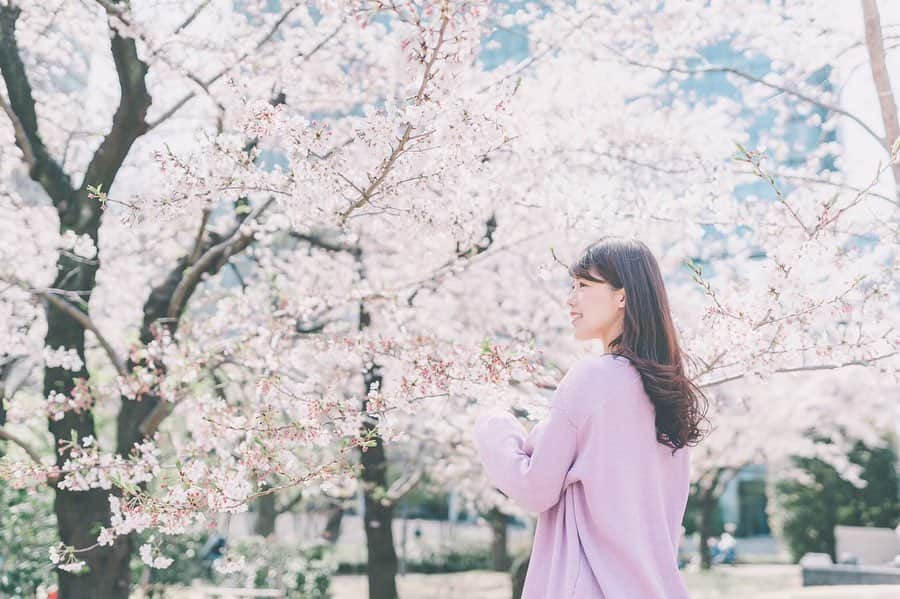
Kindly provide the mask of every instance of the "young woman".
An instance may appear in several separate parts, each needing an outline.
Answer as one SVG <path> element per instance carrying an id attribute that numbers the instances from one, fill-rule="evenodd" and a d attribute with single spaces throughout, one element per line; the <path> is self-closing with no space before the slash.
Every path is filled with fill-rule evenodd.
<path id="1" fill-rule="evenodd" d="M 522 599 L 683 599 L 689 596 L 677 566 L 677 552 L 690 481 L 689 447 L 700 441 L 707 403 L 701 391 L 685 376 L 683 360 L 673 325 L 663 281 L 656 261 L 646 245 L 636 240 L 605 238 L 589 246 L 569 270 L 574 284 L 567 301 L 576 339 L 603 341 L 603 353 L 584 357 L 568 371 L 555 392 L 549 415 L 528 434 L 511 414 L 481 416 L 475 426 L 475 437 L 480 459 L 490 480 L 505 494 L 539 516 Z"/>

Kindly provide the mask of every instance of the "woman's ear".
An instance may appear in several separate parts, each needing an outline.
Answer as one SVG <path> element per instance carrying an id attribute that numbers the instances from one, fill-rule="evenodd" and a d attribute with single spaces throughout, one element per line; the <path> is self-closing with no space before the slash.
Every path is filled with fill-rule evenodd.
<path id="1" fill-rule="evenodd" d="M 625 306 L 625 293 L 622 289 L 618 296 L 618 306 L 624 308 Z"/>

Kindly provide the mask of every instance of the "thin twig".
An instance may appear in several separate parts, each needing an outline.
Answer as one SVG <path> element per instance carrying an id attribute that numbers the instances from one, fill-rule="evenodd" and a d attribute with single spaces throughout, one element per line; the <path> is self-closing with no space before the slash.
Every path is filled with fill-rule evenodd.
<path id="1" fill-rule="evenodd" d="M 900 353 L 895 351 L 883 355 L 868 359 L 853 360 L 846 362 L 835 364 L 825 364 L 788 368 L 780 368 L 773 371 L 774 374 L 780 374 L 807 371 L 834 370 L 856 365 L 863 366 L 867 366 L 874 362 L 889 358 Z M 713 387 L 745 378 L 748 373 L 741 373 L 698 385 L 704 389 Z"/>
<path id="2" fill-rule="evenodd" d="M 889 144 L 859 117 L 838 106 L 791 88 L 768 81 L 763 78 L 757 77 L 734 67 L 718 66 L 695 68 L 680 67 L 673 65 L 663 66 L 646 63 L 630 58 L 620 51 L 602 42 L 595 42 L 617 56 L 624 62 L 630 65 L 653 70 L 666 74 L 677 73 L 691 75 L 699 75 L 713 73 L 732 74 L 747 80 L 795 97 L 806 102 L 820 107 L 831 112 L 845 116 L 858 124 L 884 148 L 889 149 Z"/>
<path id="3" fill-rule="evenodd" d="M 92 332 L 108 356 L 119 375 L 126 376 L 127 372 L 125 365 L 106 338 L 88 315 L 53 290 L 44 290 L 33 288 L 23 281 L 13 278 L 8 281 L 36 296 L 43 299 L 74 320 L 84 329 Z"/>
<path id="4" fill-rule="evenodd" d="M 187 18 L 174 30 L 173 34 L 176 35 L 178 34 L 192 23 L 196 19 L 200 12 L 208 6 L 211 2 L 211 0 L 203 0 Z"/>
<path id="5" fill-rule="evenodd" d="M 369 185 L 349 207 L 339 214 L 339 226 L 344 226 L 352 212 L 365 205 L 372 199 L 374 193 L 385 180 L 396 161 L 404 151 L 406 145 L 409 141 L 413 128 L 412 123 L 407 123 L 403 133 L 389 156 L 382 163 L 379 175 L 371 181 Z M 432 70 L 444 41 L 445 32 L 449 23 L 449 16 L 445 5 L 442 9 L 441 25 L 438 34 L 438 38 L 431 55 L 425 66 L 418 90 L 413 102 L 418 105 L 424 100 L 426 86 L 432 77 Z M 355 190 L 359 188 L 351 183 Z"/>

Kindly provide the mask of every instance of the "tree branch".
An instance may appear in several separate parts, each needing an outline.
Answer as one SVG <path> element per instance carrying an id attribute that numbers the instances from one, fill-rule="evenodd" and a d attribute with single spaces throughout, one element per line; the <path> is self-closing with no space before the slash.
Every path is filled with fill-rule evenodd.
<path id="1" fill-rule="evenodd" d="M 253 231 L 248 232 L 242 227 L 237 227 L 235 231 L 223 241 L 209 248 L 200 256 L 180 282 L 173 292 L 167 316 L 174 319 L 179 316 L 187 299 L 199 283 L 202 275 L 216 263 L 227 261 L 230 257 L 246 248 L 253 241 Z M 274 198 L 270 198 L 249 215 L 244 222 L 251 222 L 257 218 L 274 202 Z"/>
<path id="2" fill-rule="evenodd" d="M 189 73 L 188 78 L 199 86 L 206 94 L 211 95 L 208 88 L 212 85 L 269 42 L 281 26 L 293 12 L 304 3 L 298 2 L 285 11 L 266 33 L 255 45 L 253 49 L 242 54 L 230 64 L 224 67 L 210 78 L 203 80 Z M 160 116 L 148 125 L 148 129 L 155 128 L 170 118 L 188 102 L 197 96 L 197 90 L 185 94 Z M 316 51 L 336 35 L 337 30 L 326 38 L 315 50 Z M 304 60 L 308 59 L 314 52 L 305 56 Z M 338 30 L 345 24 L 343 20 Z"/>
<path id="3" fill-rule="evenodd" d="M 174 410 L 175 404 L 171 402 L 158 399 L 158 403 L 154 406 L 152 410 L 140 424 L 138 430 L 144 438 L 152 437 L 164 419 L 170 415 Z"/>
<path id="4" fill-rule="evenodd" d="M 371 181 L 369 185 L 350 206 L 339 214 L 339 225 L 343 226 L 351 214 L 359 208 L 369 203 L 376 191 L 383 183 L 396 161 L 403 152 L 408 142 L 414 126 L 408 122 L 403 133 L 388 158 L 382 162 L 379 175 Z M 426 86 L 433 76 L 432 70 L 438 56 L 439 51 L 444 42 L 444 37 L 449 21 L 449 16 L 444 9 L 436 44 L 432 50 L 431 56 L 426 63 L 422 78 L 416 95 L 414 99 L 414 104 L 420 104 L 424 99 Z"/>
<path id="5" fill-rule="evenodd" d="M 17 115 L 1 96 L 0 98 L 0 106 L 7 115 L 13 125 L 15 142 L 22 152 L 24 160 L 30 170 L 36 167 L 37 161 L 31 146 L 27 133 Z"/>
<path id="6" fill-rule="evenodd" d="M 195 239 L 194 247 L 188 259 L 188 264 L 194 264 L 199 257 L 202 247 L 206 226 L 208 222 L 211 211 L 211 207 L 205 207 L 202 212 L 201 222 Z"/>
<path id="7" fill-rule="evenodd" d="M 83 328 L 92 332 L 108 356 L 119 375 L 126 376 L 127 372 L 124 363 L 118 356 L 106 338 L 87 314 L 76 307 L 63 298 L 52 293 L 38 290 L 30 290 L 32 294 L 39 296 L 55 306 L 59 310 L 64 313 L 77 322 Z"/>
<path id="8" fill-rule="evenodd" d="M 21 447 L 36 464 L 43 466 L 40 458 L 40 454 L 27 442 L 0 426 L 0 439 L 9 441 Z"/>
<path id="9" fill-rule="evenodd" d="M 211 3 L 211 0 L 203 0 L 195 9 L 174 31 L 174 35 L 178 34 L 192 23 L 203 9 Z"/>
<path id="10" fill-rule="evenodd" d="M 6 412 L 3 403 L 5 401 L 11 400 L 28 378 L 34 366 L 34 362 L 25 355 L 17 355 L 13 356 L 9 356 L 7 360 L 0 365 L 0 426 L 6 425 Z M 24 375 L 20 376 L 10 384 L 11 375 L 15 370 L 18 364 L 25 361 L 27 368 Z"/>
<path id="11" fill-rule="evenodd" d="M 135 39 L 122 37 L 116 29 L 110 25 L 113 34 L 109 44 L 117 73 L 120 90 L 120 100 L 113 118 L 113 124 L 108 134 L 104 138 L 87 166 L 82 184 L 82 191 L 86 190 L 88 185 L 110 188 L 117 173 L 135 140 L 149 130 L 145 118 L 152 101 L 146 86 L 146 76 L 149 66 L 138 57 Z M 115 17 L 127 23 L 123 16 L 123 9 L 116 3 L 105 0 L 97 0 L 105 9 L 109 17 Z M 90 202 L 91 218 L 99 219 L 100 211 L 100 203 Z"/>
<path id="12" fill-rule="evenodd" d="M 780 374 L 807 371 L 834 370 L 856 365 L 863 366 L 867 366 L 873 363 L 896 355 L 900 352 L 895 351 L 882 355 L 867 359 L 852 360 L 847 362 L 835 364 L 826 364 L 789 368 L 782 368 L 772 371 L 776 374 Z M 746 377 L 746 373 L 738 374 L 698 385 L 702 388 L 705 389 L 742 379 Z"/>
<path id="13" fill-rule="evenodd" d="M 284 504 L 276 508 L 276 514 L 280 514 L 288 512 L 302 500 L 304 495 L 302 488 L 288 501 Z"/>
<path id="14" fill-rule="evenodd" d="M 868 188 L 861 188 L 843 183 L 839 183 L 820 178 L 792 174 L 776 171 L 769 171 L 773 177 L 790 181 L 798 181 L 811 184 L 832 187 L 837 189 L 859 193 L 864 193 L 868 196 L 874 197 L 888 202 L 900 208 L 900 200 L 896 200 L 882 194 L 872 191 Z M 748 171 L 738 171 L 744 174 L 755 175 L 755 173 Z"/>
<path id="15" fill-rule="evenodd" d="M 601 46 L 617 56 L 625 63 L 634 66 L 655 70 L 665 74 L 678 73 L 692 75 L 715 73 L 731 74 L 789 95 L 829 111 L 846 117 L 858 124 L 884 148 L 889 149 L 888 145 L 884 138 L 879 135 L 860 118 L 838 106 L 813 97 L 798 90 L 786 87 L 769 81 L 733 67 L 717 66 L 694 68 L 679 67 L 674 65 L 664 66 L 655 65 L 635 60 L 609 45 L 597 42 Z"/>
<path id="16" fill-rule="evenodd" d="M 386 500 L 392 504 L 394 504 L 407 494 L 414 489 L 416 485 L 420 482 L 424 474 L 424 470 L 420 465 L 405 477 L 395 481 L 386 492 Z"/>
<path id="17" fill-rule="evenodd" d="M 353 254 L 360 251 L 357 246 L 344 244 L 327 240 L 321 235 L 316 235 L 312 233 L 303 233 L 296 231 L 291 231 L 288 236 L 308 243 L 312 246 L 332 252 L 347 252 Z"/>
<path id="18" fill-rule="evenodd" d="M 58 163 L 51 157 L 40 136 L 33 94 L 17 42 L 15 33 L 17 20 L 21 12 L 19 8 L 10 4 L 2 4 L 0 8 L 0 72 L 4 80 L 9 98 L 9 103 L 3 102 L 4 111 L 11 119 L 15 133 L 15 140 L 29 166 L 29 176 L 44 189 L 58 209 L 63 206 L 73 193 L 71 182 Z"/>
<path id="19" fill-rule="evenodd" d="M 870 66 L 880 105 L 882 119 L 886 137 L 886 145 L 890 154 L 894 154 L 893 145 L 900 143 L 900 121 L 898 121 L 898 111 L 886 63 L 880 16 L 876 0 L 862 0 L 864 18 L 866 45 L 869 57 Z M 895 184 L 895 195 L 900 202 L 900 164 L 893 163 L 892 168 Z"/>
<path id="20" fill-rule="evenodd" d="M 24 281 L 14 278 L 7 278 L 6 280 L 13 284 L 46 301 L 74 320 L 84 329 L 92 332 L 108 356 L 119 375 L 125 376 L 127 372 L 124 362 L 119 358 L 112 346 L 96 325 L 86 313 L 62 297 L 61 293 L 52 289 L 36 289 L 31 287 Z"/>
<path id="21" fill-rule="evenodd" d="M 478 90 L 479 95 L 480 94 L 505 81 L 520 74 L 537 62 L 560 49 L 565 40 L 570 38 L 572 34 L 582 28 L 588 21 L 599 16 L 593 13 L 586 16 L 580 21 L 567 30 L 562 38 L 563 42 L 551 44 L 542 50 L 526 60 L 513 70 L 494 81 L 487 84 Z"/>

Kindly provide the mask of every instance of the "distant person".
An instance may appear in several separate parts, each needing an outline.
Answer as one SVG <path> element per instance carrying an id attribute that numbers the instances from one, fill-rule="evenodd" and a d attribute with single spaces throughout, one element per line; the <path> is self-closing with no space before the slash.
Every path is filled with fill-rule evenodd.
<path id="1" fill-rule="evenodd" d="M 500 490 L 529 511 L 540 512 L 522 599 L 687 599 L 689 595 L 678 567 L 678 544 L 690 486 L 690 446 L 700 442 L 706 406 L 705 396 L 686 375 L 662 277 L 656 260 L 645 244 L 633 239 L 605 238 L 589 246 L 568 270 L 573 283 L 567 301 L 576 340 L 601 340 L 604 352 L 578 360 L 558 385 L 548 417 L 527 433 L 512 414 L 482 415 L 475 426 L 476 448 L 489 478 Z"/>
<path id="2" fill-rule="evenodd" d="M 716 545 L 716 553 L 713 559 L 713 563 L 730 564 L 734 564 L 736 557 L 736 548 L 737 544 L 733 534 L 736 529 L 735 523 L 725 523 L 724 531 L 721 535 Z"/>
<path id="3" fill-rule="evenodd" d="M 201 562 L 206 569 L 209 576 L 212 577 L 213 567 L 215 561 L 221 558 L 224 554 L 227 542 L 225 537 L 217 533 L 213 533 L 207 540 L 200 552 L 200 556 Z"/>

